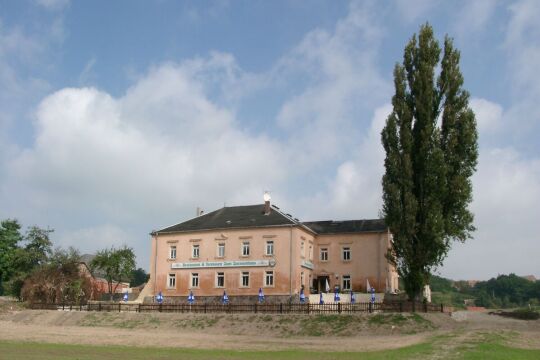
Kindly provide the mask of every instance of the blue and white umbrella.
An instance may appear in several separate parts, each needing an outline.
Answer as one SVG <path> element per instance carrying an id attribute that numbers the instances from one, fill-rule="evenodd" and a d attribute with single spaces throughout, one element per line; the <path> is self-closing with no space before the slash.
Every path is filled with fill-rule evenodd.
<path id="1" fill-rule="evenodd" d="M 258 295 L 258 299 L 259 303 L 265 302 L 264 301 L 265 297 L 263 293 L 262 288 L 260 288 L 259 291 Z"/>
<path id="2" fill-rule="evenodd" d="M 226 292 L 227 291 L 224 291 L 222 299 L 222 303 L 224 304 L 228 304 L 229 300 L 229 298 Z"/>
<path id="3" fill-rule="evenodd" d="M 305 303 L 305 296 L 303 287 L 300 291 L 300 303 Z"/>
<path id="4" fill-rule="evenodd" d="M 340 300 L 339 294 L 338 292 L 338 288 L 335 288 L 334 297 L 334 302 L 339 302 Z"/>
<path id="5" fill-rule="evenodd" d="M 319 304 L 324 304 L 323 295 L 322 291 L 320 294 L 320 297 Z"/>
<path id="6" fill-rule="evenodd" d="M 372 286 L 371 291 L 371 302 L 374 303 L 375 301 L 375 290 Z"/>
<path id="7" fill-rule="evenodd" d="M 128 301 L 128 293 L 126 292 L 123 296 L 123 301 L 126 302 Z"/>
<path id="8" fill-rule="evenodd" d="M 351 290 L 351 301 L 350 301 L 353 305 L 356 301 L 356 300 L 354 292 Z"/>
<path id="9" fill-rule="evenodd" d="M 156 301 L 161 304 L 163 301 L 163 296 L 161 290 L 156 297 Z"/>
<path id="10" fill-rule="evenodd" d="M 190 293 L 187 300 L 188 300 L 188 302 L 191 306 L 194 303 L 195 299 L 195 298 L 192 291 L 190 291 Z"/>

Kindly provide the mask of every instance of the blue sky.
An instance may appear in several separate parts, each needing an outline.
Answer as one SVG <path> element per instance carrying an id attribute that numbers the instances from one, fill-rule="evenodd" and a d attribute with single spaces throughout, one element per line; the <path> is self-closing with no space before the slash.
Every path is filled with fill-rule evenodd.
<path id="1" fill-rule="evenodd" d="M 439 274 L 458 279 L 486 278 L 509 272 L 540 275 L 537 258 L 540 251 L 537 205 L 540 201 L 540 148 L 536 135 L 540 129 L 540 111 L 536 105 L 540 92 L 540 76 L 536 68 L 540 60 L 540 3 L 533 1 L 364 1 L 360 2 L 334 1 L 72 1 L 66 0 L 0 1 L 0 218 L 17 218 L 24 224 L 55 228 L 53 240 L 61 246 L 74 245 L 86 253 L 112 245 L 126 244 L 136 249 L 139 265 L 148 269 L 149 231 L 192 217 L 198 205 L 209 212 L 224 205 L 261 203 L 263 190 L 271 190 L 274 203 L 303 220 L 377 218 L 381 205 L 380 181 L 384 156 L 378 135 L 391 109 L 393 65 L 402 59 L 403 46 L 425 21 L 429 21 L 440 40 L 448 33 L 461 51 L 461 65 L 480 132 L 480 164 L 473 180 L 475 200 L 472 206 L 478 229 L 473 239 L 464 244 L 456 243 Z"/>

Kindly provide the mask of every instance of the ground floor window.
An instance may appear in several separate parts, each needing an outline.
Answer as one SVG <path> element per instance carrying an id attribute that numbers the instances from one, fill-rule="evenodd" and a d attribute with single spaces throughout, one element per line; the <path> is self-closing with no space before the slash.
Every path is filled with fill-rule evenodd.
<path id="1" fill-rule="evenodd" d="M 272 271 L 266 271 L 265 274 L 265 286 L 274 286 L 274 272 Z"/>
<path id="2" fill-rule="evenodd" d="M 195 288 L 199 287 L 199 274 L 197 273 L 192 273 L 191 276 L 191 287 Z"/>
<path id="3" fill-rule="evenodd" d="M 176 274 L 168 274 L 167 285 L 168 288 L 175 288 L 176 286 Z"/>
<path id="4" fill-rule="evenodd" d="M 349 275 L 343 275 L 342 280 L 342 290 L 351 290 L 351 276 Z"/>
<path id="5" fill-rule="evenodd" d="M 249 272 L 242 272 L 241 277 L 241 286 L 244 287 L 249 287 L 249 281 L 250 275 L 249 277 Z"/>
<path id="6" fill-rule="evenodd" d="M 225 277 L 223 272 L 218 272 L 216 275 L 216 286 L 219 287 L 224 287 L 224 283 Z"/>

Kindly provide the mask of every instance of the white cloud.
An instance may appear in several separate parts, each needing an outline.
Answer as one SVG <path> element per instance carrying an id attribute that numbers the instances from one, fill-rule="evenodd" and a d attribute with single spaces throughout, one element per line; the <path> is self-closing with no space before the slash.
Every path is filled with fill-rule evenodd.
<path id="1" fill-rule="evenodd" d="M 41 6 L 47 9 L 48 10 L 61 10 L 70 5 L 71 0 L 36 0 L 36 3 Z"/>
<path id="2" fill-rule="evenodd" d="M 461 9 L 456 14 L 452 32 L 462 38 L 466 38 L 470 39 L 472 35 L 474 35 L 485 30 L 494 13 L 497 6 L 497 0 L 476 0 L 474 1 L 466 1 Z"/>
<path id="3" fill-rule="evenodd" d="M 503 108 L 498 104 L 489 101 L 485 99 L 477 98 L 472 98 L 470 101 L 470 106 L 474 112 L 477 122 L 477 128 L 482 137 L 487 134 L 497 132 L 501 130 L 503 118 Z"/>

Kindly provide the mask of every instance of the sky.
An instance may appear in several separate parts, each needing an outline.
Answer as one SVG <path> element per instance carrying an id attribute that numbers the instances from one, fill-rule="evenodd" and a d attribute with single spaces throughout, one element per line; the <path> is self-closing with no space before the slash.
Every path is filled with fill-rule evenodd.
<path id="1" fill-rule="evenodd" d="M 0 219 L 17 218 L 24 227 L 34 225 L 55 230 L 51 237 L 55 245 L 76 247 L 83 253 L 125 245 L 134 248 L 139 266 L 149 270 L 150 231 L 193 218 L 198 206 L 208 212 L 226 206 L 262 203 L 263 191 L 270 191 L 273 203 L 303 221 L 377 218 L 380 213 L 384 153 L 379 135 L 391 110 L 394 65 L 402 60 L 404 46 L 421 25 L 429 21 L 441 43 L 447 33 L 461 52 L 461 68 L 479 128 L 479 164 L 473 179 L 474 199 L 470 207 L 475 216 L 476 233 L 465 243 L 455 242 L 444 263 L 435 273 L 454 279 L 488 279 L 499 274 L 540 275 L 540 211 L 540 143 L 536 137 L 540 130 L 540 1 L 455 1 L 407 0 L 385 1 L 138 1 L 0 0 Z"/>

